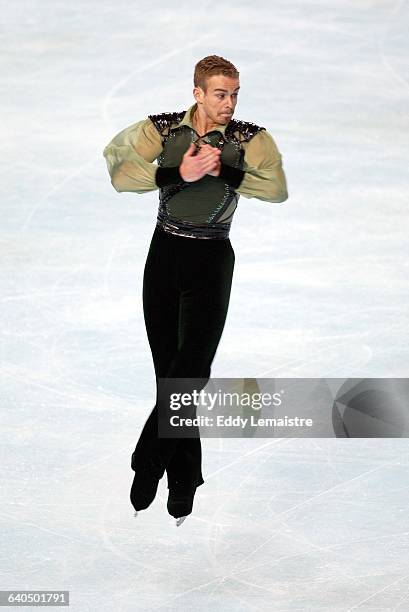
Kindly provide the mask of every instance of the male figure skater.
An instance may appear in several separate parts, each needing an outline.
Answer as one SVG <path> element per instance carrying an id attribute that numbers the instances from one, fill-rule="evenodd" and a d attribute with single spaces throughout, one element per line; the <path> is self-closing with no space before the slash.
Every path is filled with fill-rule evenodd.
<path id="1" fill-rule="evenodd" d="M 240 87 L 239 73 L 233 64 L 220 56 L 210 55 L 199 61 L 194 70 L 194 104 L 184 111 L 154 114 L 127 127 L 117 134 L 103 151 L 113 187 L 119 192 L 134 192 L 139 194 L 159 189 L 159 210 L 144 270 L 143 285 L 143 303 L 145 324 L 154 364 L 157 387 L 156 404 L 145 424 L 132 456 L 131 467 L 136 472 L 129 497 L 136 511 L 147 508 L 155 497 L 159 481 L 166 470 L 169 490 L 167 508 L 178 526 L 191 511 L 196 488 L 204 483 L 201 468 L 201 447 L 200 436 L 189 438 L 165 438 L 158 436 L 159 380 L 210 378 L 211 365 L 223 331 L 228 308 L 235 257 L 229 237 L 230 226 L 240 195 L 268 202 L 284 202 L 288 197 L 286 179 L 282 166 L 282 157 L 272 137 L 266 129 L 250 122 L 233 119 Z"/>

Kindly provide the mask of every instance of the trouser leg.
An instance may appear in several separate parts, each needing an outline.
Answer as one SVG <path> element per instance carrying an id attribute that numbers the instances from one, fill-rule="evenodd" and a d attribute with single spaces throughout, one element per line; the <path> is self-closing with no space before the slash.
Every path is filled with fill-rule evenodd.
<path id="1" fill-rule="evenodd" d="M 144 269 L 143 284 L 143 309 L 146 329 L 153 359 L 157 392 L 158 390 L 158 379 L 166 376 L 178 347 L 179 301 L 178 274 L 176 263 L 168 247 L 167 243 L 159 233 L 154 231 Z M 132 456 L 132 469 L 136 470 L 146 466 L 154 469 L 161 477 L 165 469 L 158 450 L 158 414 L 156 397 L 155 405 L 143 427 L 142 431 Z"/>
<path id="2" fill-rule="evenodd" d="M 180 305 L 179 332 L 179 350 L 168 372 L 168 377 L 192 377 L 192 381 L 199 376 L 203 387 L 211 374 L 211 367 L 224 327 L 228 309 L 234 265 L 234 253 L 229 242 L 209 245 L 199 244 L 203 249 L 198 249 L 191 261 L 192 265 L 184 267 Z M 201 447 L 199 433 L 197 429 L 197 438 L 182 438 L 167 468 L 168 482 L 169 487 L 176 482 L 199 485 L 203 483 L 201 471 Z"/>

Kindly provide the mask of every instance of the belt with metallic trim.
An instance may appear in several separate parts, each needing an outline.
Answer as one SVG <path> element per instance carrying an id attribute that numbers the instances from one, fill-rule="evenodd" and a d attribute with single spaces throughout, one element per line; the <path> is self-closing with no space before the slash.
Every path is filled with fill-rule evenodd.
<path id="1" fill-rule="evenodd" d="M 177 219 L 171 219 L 159 213 L 157 219 L 156 227 L 157 227 L 164 231 L 175 235 L 203 239 L 228 239 L 231 223 L 197 224 L 191 223 Z"/>

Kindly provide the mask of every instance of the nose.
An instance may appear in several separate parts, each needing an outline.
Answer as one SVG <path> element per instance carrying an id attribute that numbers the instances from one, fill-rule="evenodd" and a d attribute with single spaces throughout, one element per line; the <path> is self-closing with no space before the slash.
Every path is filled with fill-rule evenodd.
<path id="1" fill-rule="evenodd" d="M 230 105 L 226 110 L 226 112 L 232 112 L 232 110 L 234 107 L 236 103 L 236 100 L 234 96 L 232 94 L 230 101 Z"/>

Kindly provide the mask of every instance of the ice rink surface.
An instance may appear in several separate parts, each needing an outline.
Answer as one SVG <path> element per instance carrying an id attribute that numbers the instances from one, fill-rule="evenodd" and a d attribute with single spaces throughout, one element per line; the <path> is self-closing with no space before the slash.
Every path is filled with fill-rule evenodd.
<path id="1" fill-rule="evenodd" d="M 111 186 L 102 150 L 119 130 L 155 112 L 185 110 L 192 102 L 194 63 L 212 53 L 228 58 L 239 68 L 241 89 L 235 117 L 267 127 L 281 150 L 290 199 L 279 205 L 241 197 L 229 234 L 237 257 L 229 311 L 212 371 L 212 377 L 408 377 L 409 53 L 409 1 L 376 0 L 237 2 L 56 2 L 34 0 L 4 4 L 2 12 L 1 93 L 2 138 L 1 315 L 1 589 L 69 590 L 73 612 L 191 611 L 258 612 L 409 611 L 409 445 L 407 439 L 203 439 L 203 486 L 198 489 L 192 515 L 177 529 L 166 511 L 166 477 L 152 506 L 135 518 L 129 499 L 131 452 L 154 402 L 154 372 L 143 319 L 141 293 L 143 268 L 157 213 L 158 194 L 117 193 Z"/>

